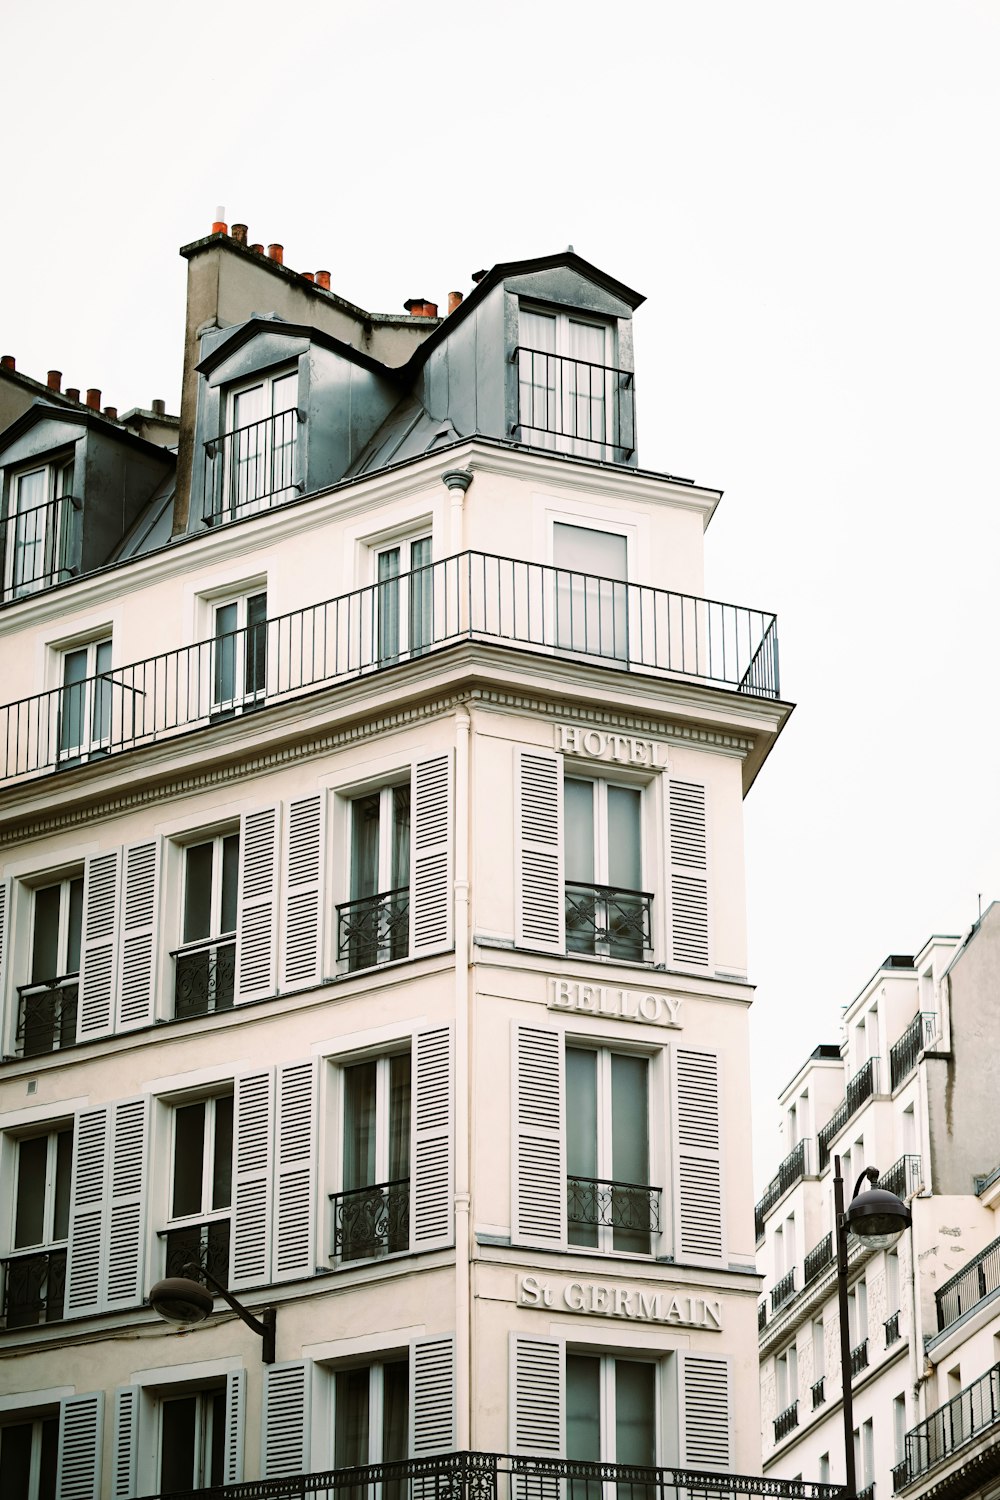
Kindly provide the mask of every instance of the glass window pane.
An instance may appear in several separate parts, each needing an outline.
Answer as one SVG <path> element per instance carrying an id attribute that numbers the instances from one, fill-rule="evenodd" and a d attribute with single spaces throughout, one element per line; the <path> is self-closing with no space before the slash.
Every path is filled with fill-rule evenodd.
<path id="1" fill-rule="evenodd" d="M 237 925 L 237 907 L 239 852 L 239 834 L 231 834 L 222 839 L 222 877 L 220 933 L 234 933 Z"/>
<path id="2" fill-rule="evenodd" d="M 609 786 L 607 790 L 608 806 L 608 883 L 617 889 L 642 890 L 641 853 L 641 792 L 637 789 Z"/>
<path id="3" fill-rule="evenodd" d="M 60 974 L 58 951 L 59 922 L 62 886 L 58 884 L 35 891 L 34 899 L 31 983 L 36 984 L 51 980 Z"/>
<path id="4" fill-rule="evenodd" d="M 620 1464 L 654 1466 L 656 1462 L 655 1439 L 655 1368 L 654 1364 L 623 1360 L 615 1360 L 615 1387 L 616 1437 L 615 1461 Z"/>
<path id="5" fill-rule="evenodd" d="M 93 699 L 91 737 L 95 741 L 106 740 L 110 734 L 111 722 L 111 708 L 113 687 L 109 681 L 96 681 L 93 686 Z M 94 675 L 110 672 L 112 665 L 112 642 L 108 640 L 97 643 L 95 652 Z"/>
<path id="6" fill-rule="evenodd" d="M 377 654 L 379 660 L 395 657 L 399 650 L 399 596 L 400 550 L 396 548 L 379 553 L 377 558 L 378 596 L 378 637 Z"/>
<path id="7" fill-rule="evenodd" d="M 80 965 L 84 882 L 82 876 L 69 881 L 69 904 L 66 967 L 66 974 L 79 973 Z"/>
<path id="8" fill-rule="evenodd" d="M 272 413 L 278 413 L 288 411 L 297 405 L 298 374 L 294 372 L 287 375 L 274 379 L 272 383 Z"/>
<path id="9" fill-rule="evenodd" d="M 68 1239 L 70 1194 L 72 1167 L 73 1133 L 69 1128 L 59 1132 L 57 1136 L 56 1157 L 56 1173 L 53 1228 L 51 1237 L 55 1241 Z"/>
<path id="10" fill-rule="evenodd" d="M 390 1058 L 389 1144 L 388 1181 L 398 1181 L 409 1177 L 411 1083 L 410 1054 L 403 1054 Z"/>
<path id="11" fill-rule="evenodd" d="M 566 1359 L 566 1447 L 567 1457 L 572 1460 L 598 1462 L 601 1456 L 600 1387 L 600 1359 L 590 1356 L 568 1355 Z"/>
<path id="12" fill-rule="evenodd" d="M 211 1429 L 208 1445 L 208 1471 L 200 1477 L 200 1482 L 207 1485 L 218 1485 L 224 1482 L 225 1421 L 226 1407 L 225 1392 L 222 1388 L 209 1394 L 205 1402 L 206 1413 L 210 1421 Z"/>
<path id="13" fill-rule="evenodd" d="M 217 1210 L 231 1205 L 231 1194 L 233 1127 L 233 1095 L 216 1098 L 215 1103 L 215 1113 L 212 1208 Z"/>
<path id="14" fill-rule="evenodd" d="M 369 1387 L 370 1373 L 367 1367 L 337 1372 L 335 1386 L 335 1445 L 334 1468 L 350 1467 L 367 1464 L 369 1460 Z"/>
<path id="15" fill-rule="evenodd" d="M 163 1492 L 188 1490 L 198 1483 L 195 1471 L 197 1418 L 197 1397 L 192 1395 L 163 1401 L 161 1417 L 161 1452 L 160 1487 Z"/>
<path id="16" fill-rule="evenodd" d="M 204 1132 L 205 1104 L 199 1103 L 175 1109 L 175 1147 L 172 1216 L 179 1217 L 202 1212 L 202 1191 L 204 1156 Z"/>
<path id="17" fill-rule="evenodd" d="M 585 527 L 556 523 L 553 529 L 553 559 L 556 567 L 623 582 L 627 581 L 627 540 L 625 536 Z"/>
<path id="18" fill-rule="evenodd" d="M 59 1418 L 51 1417 L 42 1421 L 42 1444 L 38 1491 L 38 1500 L 55 1500 L 57 1487 L 58 1437 Z M 0 1493 L 7 1493 L 0 1484 Z"/>
<path id="19" fill-rule="evenodd" d="M 649 1180 L 648 1157 L 648 1063 L 646 1058 L 613 1054 L 611 1060 L 612 1104 L 612 1175 L 616 1181 L 647 1184 Z"/>
<path id="20" fill-rule="evenodd" d="M 385 1364 L 383 1368 L 383 1409 L 382 1462 L 389 1462 L 406 1459 L 407 1455 L 408 1407 L 408 1365 L 406 1359 Z"/>
<path id="21" fill-rule="evenodd" d="M 264 591 L 247 599 L 247 611 L 245 653 L 245 691 L 249 694 L 262 692 L 266 685 L 267 613 L 267 597 Z"/>
<path id="22" fill-rule="evenodd" d="M 392 793 L 393 816 L 392 867 L 390 873 L 391 889 L 401 889 L 409 886 L 410 873 L 410 787 L 409 784 L 393 788 Z"/>
<path id="23" fill-rule="evenodd" d="M 44 1210 L 48 1144 L 48 1136 L 39 1136 L 19 1143 L 14 1245 L 14 1249 L 44 1243 Z"/>
<path id="24" fill-rule="evenodd" d="M 0 1426 L 0 1492 L 6 1500 L 32 1500 L 29 1490 L 33 1423 L 26 1422 Z"/>
<path id="25" fill-rule="evenodd" d="M 567 1170 L 571 1176 L 597 1177 L 597 1053 L 578 1048 L 567 1048 L 566 1054 L 567 1162 Z"/>
<path id="26" fill-rule="evenodd" d="M 351 1066 L 344 1071 L 344 1088 L 345 1092 L 343 1185 L 345 1191 L 373 1185 L 376 1181 L 375 1171 L 376 1081 L 377 1064 L 373 1061 Z"/>
<path id="27" fill-rule="evenodd" d="M 594 783 L 587 781 L 581 781 L 567 778 L 564 785 L 565 863 L 566 881 L 593 884 L 595 880 L 594 851 Z"/>
<path id="28" fill-rule="evenodd" d="M 213 841 L 189 847 L 186 852 L 183 941 L 187 943 L 200 940 L 211 935 Z"/>
<path id="29" fill-rule="evenodd" d="M 234 602 L 215 609 L 215 624 L 214 703 L 231 702 L 235 695 L 236 673 L 236 649 L 237 607 Z"/>

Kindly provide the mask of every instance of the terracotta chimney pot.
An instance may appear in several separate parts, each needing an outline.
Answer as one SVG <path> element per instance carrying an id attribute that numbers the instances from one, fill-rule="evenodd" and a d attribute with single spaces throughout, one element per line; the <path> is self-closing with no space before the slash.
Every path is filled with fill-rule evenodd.
<path id="1" fill-rule="evenodd" d="M 329 270 L 318 270 L 316 273 L 316 284 L 326 290 L 330 290 L 330 286 L 331 274 Z"/>
<path id="2" fill-rule="evenodd" d="M 437 305 L 428 301 L 424 298 L 411 298 L 404 303 L 404 308 L 411 316 L 436 318 L 438 313 Z"/>
<path id="3" fill-rule="evenodd" d="M 283 265 L 283 245 L 276 243 L 268 245 L 268 258 L 280 265 Z"/>
<path id="4" fill-rule="evenodd" d="M 113 421 L 117 421 L 118 417 L 118 412 L 116 406 L 104 406 L 103 415 L 107 418 Z"/>
<path id="5" fill-rule="evenodd" d="M 231 237 L 238 243 L 244 246 L 247 244 L 248 232 L 248 227 L 244 224 L 232 224 Z"/>
<path id="6" fill-rule="evenodd" d="M 463 300 L 463 293 L 459 291 L 451 291 L 448 295 L 448 314 L 451 315 L 461 304 Z"/>
<path id="7" fill-rule="evenodd" d="M 304 272 L 300 273 L 305 280 L 311 283 L 315 283 L 315 278 L 313 273 Z"/>
<path id="8" fill-rule="evenodd" d="M 249 246 L 251 251 L 259 255 L 263 255 L 264 251 L 263 245 L 259 243 L 255 243 Z"/>
<path id="9" fill-rule="evenodd" d="M 0 368 L 12 370 L 16 370 L 16 364 L 15 357 L 11 355 L 2 355 L 0 358 Z"/>
<path id="10" fill-rule="evenodd" d="M 79 403 L 80 399 L 80 392 L 79 388 L 67 388 L 64 394 L 70 400 Z"/>
<path id="11" fill-rule="evenodd" d="M 47 387 L 56 392 L 60 392 L 61 388 L 62 372 L 55 370 L 51 370 L 47 372 Z"/>
<path id="12" fill-rule="evenodd" d="M 101 390 L 98 388 L 88 388 L 86 396 L 86 404 L 88 408 L 99 412 L 101 408 Z"/>
<path id="13" fill-rule="evenodd" d="M 157 415 L 164 415 L 166 407 L 165 402 L 162 398 L 154 398 L 152 402 L 152 411 Z"/>
<path id="14" fill-rule="evenodd" d="M 227 225 L 225 221 L 225 210 L 224 206 L 218 206 L 216 210 L 216 217 L 212 227 L 212 234 L 227 234 Z"/>

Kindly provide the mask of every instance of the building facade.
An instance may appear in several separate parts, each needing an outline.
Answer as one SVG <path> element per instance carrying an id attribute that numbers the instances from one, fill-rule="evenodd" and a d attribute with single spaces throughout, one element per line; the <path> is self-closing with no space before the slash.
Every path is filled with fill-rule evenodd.
<path id="1" fill-rule="evenodd" d="M 702 539 L 720 494 L 638 466 L 631 324 L 640 296 L 571 252 L 492 268 L 443 317 L 419 298 L 400 316 L 370 314 L 222 224 L 183 251 L 190 276 L 180 421 L 154 408 L 121 423 L 93 403 L 34 401 L 0 434 L 3 552 L 0 850 L 2 937 L 0 1488 L 6 1500 L 145 1495 L 369 1466 L 389 1488 L 477 1450 L 493 1475 L 576 1461 L 696 1469 L 707 1486 L 759 1468 L 748 1081 L 742 801 L 789 712 L 779 695 L 774 617 L 705 597 Z M 198 1262 L 254 1311 L 276 1307 L 276 1362 L 221 1300 L 207 1321 L 177 1330 L 146 1304 L 152 1283 Z"/>
<path id="2" fill-rule="evenodd" d="M 995 997 L 1000 968 L 1000 907 L 993 904 L 965 938 L 933 937 L 917 955 L 891 955 L 844 1014 L 842 1043 L 818 1047 L 780 1097 L 784 1158 L 755 1212 L 765 1283 L 759 1310 L 764 1473 L 790 1478 L 802 1473 L 841 1482 L 845 1475 L 840 1342 L 832 1181 L 835 1157 L 840 1156 L 846 1204 L 866 1167 L 881 1168 L 879 1184 L 902 1197 L 912 1210 L 912 1225 L 892 1248 L 873 1251 L 849 1235 L 848 1313 L 857 1486 L 867 1495 L 965 1497 L 996 1492 L 1000 1471 L 1000 1139 L 991 1054 L 999 1028 Z"/>

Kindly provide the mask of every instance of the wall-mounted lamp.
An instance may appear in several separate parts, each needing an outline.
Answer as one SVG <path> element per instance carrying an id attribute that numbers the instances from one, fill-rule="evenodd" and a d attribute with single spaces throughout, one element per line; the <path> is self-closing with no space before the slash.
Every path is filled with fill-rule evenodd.
<path id="1" fill-rule="evenodd" d="M 259 1319 L 251 1313 L 206 1269 L 194 1263 L 183 1266 L 184 1276 L 167 1278 L 156 1283 L 150 1290 L 148 1299 L 154 1310 L 165 1320 L 180 1324 L 191 1324 L 203 1321 L 213 1312 L 214 1298 L 201 1281 L 205 1281 L 262 1340 L 262 1363 L 273 1364 L 276 1358 L 276 1307 L 264 1308 Z"/>

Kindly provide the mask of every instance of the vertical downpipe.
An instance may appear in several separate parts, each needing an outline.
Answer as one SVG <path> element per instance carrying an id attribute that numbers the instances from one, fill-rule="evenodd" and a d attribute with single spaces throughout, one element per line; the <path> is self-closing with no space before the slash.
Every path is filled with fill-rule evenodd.
<path id="1" fill-rule="evenodd" d="M 470 1160 L 470 1025 L 469 918 L 469 867 L 470 715 L 464 705 L 456 714 L 455 839 L 454 894 L 455 949 L 454 958 L 455 990 L 455 1179 L 456 1371 L 456 1451 L 469 1452 L 471 1424 L 471 1285 Z"/>
<path id="2" fill-rule="evenodd" d="M 465 494 L 473 480 L 473 472 L 468 469 L 455 469 L 444 472 L 441 477 L 450 493 L 451 503 L 448 533 L 448 547 L 451 555 L 457 555 L 464 550 L 464 519 L 463 510 Z"/>

